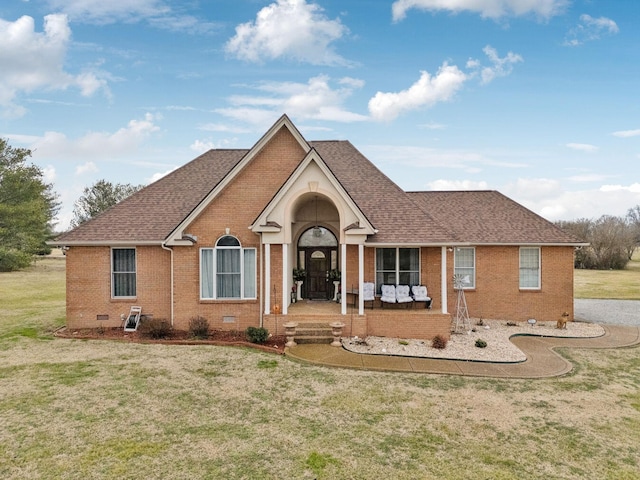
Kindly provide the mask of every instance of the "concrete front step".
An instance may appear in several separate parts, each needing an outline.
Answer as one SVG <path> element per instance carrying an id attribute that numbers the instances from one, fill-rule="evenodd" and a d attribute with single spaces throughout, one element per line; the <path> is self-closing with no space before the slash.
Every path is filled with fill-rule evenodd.
<path id="1" fill-rule="evenodd" d="M 299 323 L 296 328 L 295 341 L 302 344 L 309 344 L 313 343 L 318 344 L 329 344 L 333 341 L 332 330 L 328 323 L 320 322 L 314 322 L 312 323 Z"/>
<path id="2" fill-rule="evenodd" d="M 311 335 L 313 336 L 305 335 L 297 335 L 294 337 L 296 343 L 301 344 L 329 344 L 333 342 L 333 337 L 331 336 Z"/>

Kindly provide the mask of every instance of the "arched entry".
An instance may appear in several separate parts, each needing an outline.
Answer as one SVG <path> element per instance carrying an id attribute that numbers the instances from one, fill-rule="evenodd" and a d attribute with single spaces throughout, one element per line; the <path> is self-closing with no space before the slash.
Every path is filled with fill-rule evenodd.
<path id="1" fill-rule="evenodd" d="M 336 238 L 330 230 L 320 226 L 316 226 L 303 232 L 298 241 L 298 268 L 306 270 L 306 278 L 303 284 L 303 297 L 311 299 L 329 299 L 332 294 L 332 284 L 329 279 L 329 272 L 338 268 L 338 243 Z"/>

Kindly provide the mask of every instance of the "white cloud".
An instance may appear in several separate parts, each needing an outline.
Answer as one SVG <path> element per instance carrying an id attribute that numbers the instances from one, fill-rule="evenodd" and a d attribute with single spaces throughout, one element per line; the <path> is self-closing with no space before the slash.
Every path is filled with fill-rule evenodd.
<path id="1" fill-rule="evenodd" d="M 0 65 L 2 65 L 2 74 L 0 78 L 0 106 L 5 116 L 21 116 L 27 111 L 15 103 L 15 98 L 22 92 L 30 92 L 40 89 L 65 89 L 71 86 L 79 87 L 83 96 L 91 95 L 101 89 L 108 91 L 106 81 L 88 71 L 75 76 L 64 71 L 64 61 L 71 38 L 71 29 L 69 28 L 67 16 L 62 14 L 52 14 L 44 17 L 44 33 L 35 32 L 34 18 L 25 15 L 14 22 L 8 22 L 0 19 Z"/>
<path id="2" fill-rule="evenodd" d="M 377 92 L 375 96 L 370 99 L 368 106 L 370 114 L 375 120 L 388 121 L 393 120 L 402 113 L 424 107 L 430 107 L 437 103 L 450 100 L 461 87 L 468 78 L 458 67 L 444 63 L 440 68 L 435 76 L 431 76 L 428 72 L 422 71 L 419 80 L 407 89 L 399 92 Z"/>
<path id="3" fill-rule="evenodd" d="M 131 120 L 126 127 L 120 129 L 114 133 L 102 132 L 92 132 L 76 139 L 69 139 L 65 134 L 58 132 L 47 132 L 41 137 L 37 137 L 29 148 L 33 151 L 34 158 L 93 159 L 111 158 L 136 151 L 140 144 L 153 133 L 160 129 L 154 122 L 155 118 L 152 114 L 146 114 L 143 120 Z"/>
<path id="4" fill-rule="evenodd" d="M 207 151 L 215 148 L 215 144 L 211 141 L 208 141 L 196 140 L 188 147 L 192 150 L 196 151 L 198 153 L 203 153 Z"/>
<path id="5" fill-rule="evenodd" d="M 165 171 L 156 173 L 154 174 L 150 177 L 146 179 L 145 180 L 145 184 L 150 184 L 164 177 L 178 168 L 179 167 L 174 167 L 170 169 Z"/>
<path id="6" fill-rule="evenodd" d="M 636 183 L 627 186 L 619 185 L 606 185 L 590 189 L 572 191 L 565 189 L 566 185 L 560 180 L 540 178 L 520 179 L 516 182 L 505 185 L 501 191 L 521 204 L 551 221 L 560 220 L 572 220 L 580 218 L 597 218 L 604 215 L 624 216 L 629 208 L 640 203 L 640 184 Z"/>
<path id="7" fill-rule="evenodd" d="M 501 77 L 509 75 L 512 72 L 514 63 L 524 62 L 523 58 L 519 54 L 515 54 L 512 52 L 508 52 L 506 56 L 501 58 L 499 56 L 496 49 L 488 45 L 484 47 L 483 51 L 493 66 L 487 67 L 482 67 L 481 62 L 476 59 L 471 59 L 467 62 L 466 67 L 472 70 L 476 70 L 480 72 L 481 80 L 482 84 L 487 84 L 497 77 Z"/>
<path id="8" fill-rule="evenodd" d="M 57 176 L 55 167 L 51 165 L 48 165 L 42 169 L 43 174 L 43 178 L 46 184 L 47 183 L 53 183 L 56 179 Z"/>
<path id="9" fill-rule="evenodd" d="M 592 153 L 597 151 L 598 147 L 590 144 L 574 143 L 567 143 L 565 146 L 571 149 L 588 153 Z"/>
<path id="10" fill-rule="evenodd" d="M 217 142 L 215 142 L 209 139 L 203 140 L 197 139 L 191 144 L 189 148 L 199 154 L 201 154 L 212 149 L 231 148 L 237 143 L 237 138 L 232 138 L 230 139 L 223 139 Z"/>
<path id="11" fill-rule="evenodd" d="M 393 21 L 399 21 L 405 18 L 407 11 L 414 8 L 422 10 L 433 11 L 445 10 L 454 13 L 468 11 L 479 14 L 484 18 L 496 19 L 507 16 L 519 16 L 532 14 L 542 18 L 548 18 L 562 13 L 570 0 L 396 0 L 392 6 Z"/>
<path id="12" fill-rule="evenodd" d="M 428 183 L 427 185 L 431 190 L 438 191 L 449 191 L 472 190 L 487 190 L 489 187 L 487 181 L 455 180 L 448 180 L 440 179 Z"/>
<path id="13" fill-rule="evenodd" d="M 98 167 L 97 166 L 93 161 L 89 161 L 76 167 L 76 175 L 82 175 L 88 173 L 95 173 L 99 171 Z"/>
<path id="14" fill-rule="evenodd" d="M 259 10 L 254 22 L 243 23 L 236 27 L 236 34 L 225 45 L 226 52 L 244 61 L 260 63 L 268 59 L 284 58 L 316 65 L 345 65 L 349 63 L 333 50 L 332 43 L 338 40 L 348 33 L 348 29 L 338 19 L 330 20 L 322 12 L 322 8 L 315 3 L 308 3 L 304 0 L 279 0 Z"/>
<path id="15" fill-rule="evenodd" d="M 101 25 L 120 23 L 136 23 L 144 21 L 156 28 L 172 31 L 179 31 L 191 33 L 207 33 L 213 30 L 219 29 L 219 25 L 211 22 L 204 22 L 194 16 L 180 14 L 164 0 L 114 0 L 110 1 L 100 0 L 47 0 L 50 9 L 65 13 L 75 22 L 80 22 Z"/>
<path id="16" fill-rule="evenodd" d="M 573 182 L 580 183 L 601 182 L 609 178 L 615 177 L 615 175 L 611 175 L 591 173 L 584 173 L 586 174 L 576 175 L 569 177 L 569 180 Z"/>
<path id="17" fill-rule="evenodd" d="M 635 129 L 637 130 L 633 130 L 617 131 L 612 133 L 613 136 L 624 138 L 639 136 L 640 136 L 640 129 Z"/>
<path id="18" fill-rule="evenodd" d="M 635 183 L 627 186 L 621 185 L 604 185 L 599 189 L 604 192 L 627 191 L 633 193 L 640 193 L 640 183 Z"/>
<path id="19" fill-rule="evenodd" d="M 249 133 L 250 131 L 248 129 L 220 123 L 209 123 L 198 126 L 198 128 L 203 131 L 220 132 L 227 132 L 240 134 Z"/>
<path id="20" fill-rule="evenodd" d="M 353 94 L 354 89 L 361 87 L 363 83 L 359 80 L 348 77 L 337 81 L 338 87 L 333 87 L 331 78 L 321 75 L 309 79 L 308 83 L 290 82 L 264 82 L 256 86 L 252 87 L 260 93 L 256 95 L 238 95 L 228 98 L 232 108 L 217 109 L 216 112 L 235 120 L 239 120 L 244 123 L 249 122 L 256 127 L 262 128 L 271 124 L 284 112 L 299 120 L 317 120 L 343 122 L 354 122 L 366 120 L 366 116 L 351 112 L 345 109 L 343 105 L 348 98 Z"/>
<path id="21" fill-rule="evenodd" d="M 605 17 L 594 18 L 587 14 L 581 15 L 579 24 L 568 32 L 564 44 L 567 46 L 578 46 L 583 44 L 588 41 L 597 40 L 604 36 L 617 34 L 619 29 L 615 21 Z"/>

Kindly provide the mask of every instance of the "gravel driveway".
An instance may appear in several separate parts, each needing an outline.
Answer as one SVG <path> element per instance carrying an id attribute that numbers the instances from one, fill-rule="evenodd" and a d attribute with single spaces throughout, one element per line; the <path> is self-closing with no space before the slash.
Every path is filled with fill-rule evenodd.
<path id="1" fill-rule="evenodd" d="M 595 299 L 574 299 L 574 316 L 576 320 L 584 321 L 603 324 L 611 324 L 633 326 L 640 326 L 640 301 L 636 300 L 617 300 Z"/>

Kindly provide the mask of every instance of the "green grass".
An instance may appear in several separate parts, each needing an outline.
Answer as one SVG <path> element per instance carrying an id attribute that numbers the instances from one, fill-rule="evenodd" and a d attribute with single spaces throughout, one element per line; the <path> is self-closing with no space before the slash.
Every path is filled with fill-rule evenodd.
<path id="1" fill-rule="evenodd" d="M 614 270 L 603 271 L 599 270 L 582 270 L 578 269 L 574 270 L 574 296 L 581 299 L 586 298 L 616 299 L 625 300 L 640 300 L 640 248 L 635 253 L 625 270 L 620 271 Z"/>
<path id="2" fill-rule="evenodd" d="M 531 381 L 450 376 L 399 374 L 324 368 L 296 363 L 264 352 L 209 346 L 172 346 L 53 338 L 51 332 L 64 321 L 64 273 L 63 260 L 43 261 L 25 272 L 0 275 L 0 291 L 8 307 L 0 312 L 0 479 L 145 479 L 149 478 L 300 479 L 435 479 L 640 478 L 640 349 L 562 350 L 576 366 L 569 376 Z"/>

